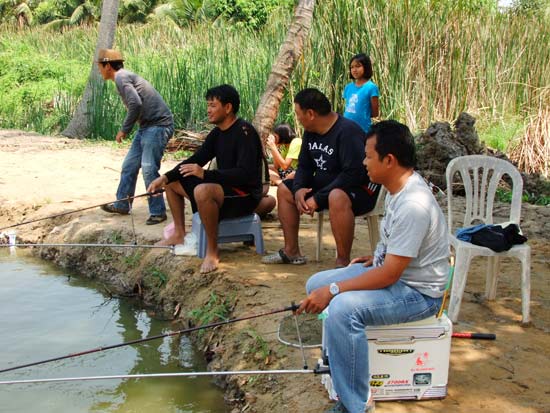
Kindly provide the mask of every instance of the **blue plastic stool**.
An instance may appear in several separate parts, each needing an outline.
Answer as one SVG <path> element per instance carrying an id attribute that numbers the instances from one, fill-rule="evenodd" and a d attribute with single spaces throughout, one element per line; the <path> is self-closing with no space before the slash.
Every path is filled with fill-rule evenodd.
<path id="1" fill-rule="evenodd" d="M 258 215 L 254 214 L 236 218 L 221 220 L 218 225 L 218 244 L 235 242 L 248 241 L 254 242 L 258 254 L 264 254 L 264 244 L 261 226 L 261 221 Z M 195 234 L 198 241 L 197 256 L 203 259 L 206 253 L 207 239 L 204 227 L 202 223 L 198 212 L 193 214 L 192 223 L 192 230 Z"/>

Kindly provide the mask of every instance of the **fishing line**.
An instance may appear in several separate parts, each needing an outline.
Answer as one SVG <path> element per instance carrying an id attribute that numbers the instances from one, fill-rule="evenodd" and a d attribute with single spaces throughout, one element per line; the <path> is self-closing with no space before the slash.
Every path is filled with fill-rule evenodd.
<path id="1" fill-rule="evenodd" d="M 147 196 L 151 196 L 163 193 L 165 189 L 161 189 L 156 191 L 133 196 L 124 198 L 114 201 L 107 202 L 83 208 L 74 210 L 52 215 L 45 217 L 27 221 L 0 228 L 0 231 L 11 228 L 17 227 L 19 226 L 37 222 L 48 219 L 51 219 L 91 209 L 99 207 L 116 202 L 123 201 L 129 201 L 138 198 Z"/>
<path id="2" fill-rule="evenodd" d="M 129 202 L 129 214 L 131 218 L 132 229 L 133 233 L 134 241 L 134 245 L 137 245 L 137 237 L 135 227 L 133 212 L 133 206 L 131 202 Z M 128 199 L 130 196 L 131 195 L 128 195 Z"/>

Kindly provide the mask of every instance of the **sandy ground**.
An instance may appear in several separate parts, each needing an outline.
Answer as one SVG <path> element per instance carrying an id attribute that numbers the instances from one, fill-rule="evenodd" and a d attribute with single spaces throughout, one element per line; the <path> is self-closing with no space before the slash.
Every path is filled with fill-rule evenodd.
<path id="1" fill-rule="evenodd" d="M 521 324 L 519 262 L 504 260 L 496 300 L 489 302 L 483 299 L 485 263 L 479 258 L 472 265 L 458 323 L 454 327 L 455 331 L 472 331 L 497 333 L 497 341 L 452 340 L 448 395 L 444 400 L 412 402 L 381 402 L 376 405 L 379 412 L 520 412 L 525 413 L 550 412 L 550 294 L 550 250 L 547 231 L 536 231 L 549 223 L 548 208 L 526 207 L 533 230 L 529 242 L 533 249 L 531 273 L 532 294 L 531 301 L 532 324 L 525 326 Z M 14 131 L 0 131 L 0 227 L 64 211 L 102 203 L 113 199 L 119 177 L 119 169 L 126 149 L 104 144 L 93 144 Z M 238 294 L 234 316 L 287 306 L 291 300 L 299 301 L 303 296 L 304 283 L 310 274 L 330 267 L 334 259 L 334 244 L 328 224 L 326 223 L 322 261 L 301 266 L 264 266 L 252 249 L 237 244 L 223 245 L 220 271 L 205 277 L 198 274 L 199 259 L 195 258 L 170 257 L 167 253 L 155 252 L 171 262 L 180 282 L 181 296 L 176 300 L 183 303 L 189 295 L 186 284 L 197 285 L 206 283 L 218 289 L 226 288 Z M 239 379 L 239 383 L 246 394 L 246 412 L 321 412 L 328 404 L 327 395 L 316 376 L 280 376 L 267 379 Z M 234 368 L 254 368 L 254 363 L 266 368 L 301 368 L 301 356 L 298 350 L 280 345 L 274 333 L 281 318 L 275 315 L 247 323 L 247 327 L 261 335 L 269 347 L 268 366 L 261 353 L 249 358 L 247 350 L 242 348 L 241 326 L 224 329 L 224 337 L 210 347 L 216 353 L 222 353 L 217 363 Z M 107 233 L 115 228 L 131 230 L 130 217 L 111 216 L 95 208 L 73 218 L 68 218 L 61 222 L 74 232 L 86 228 Z M 144 226 L 147 210 L 144 199 L 135 202 L 135 226 L 140 240 L 153 241 L 161 238 L 162 226 Z M 263 224 L 267 251 L 276 251 L 282 244 L 282 234 L 276 220 Z M 315 228 L 313 220 L 305 219 L 301 228 L 301 244 L 308 257 L 314 257 Z M 20 239 L 39 242 L 44 235 L 44 222 L 18 227 Z M 367 227 L 364 220 L 358 218 L 353 255 L 363 254 L 368 242 Z M 310 366 L 319 354 L 318 350 L 307 350 Z M 162 171 L 167 170 L 177 162 L 171 160 L 163 163 Z M 145 192 L 141 180 L 136 193 Z"/>

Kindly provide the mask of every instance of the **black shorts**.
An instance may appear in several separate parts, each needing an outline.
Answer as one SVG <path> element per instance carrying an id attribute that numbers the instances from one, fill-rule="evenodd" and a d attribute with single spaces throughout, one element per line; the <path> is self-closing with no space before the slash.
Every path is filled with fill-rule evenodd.
<path id="1" fill-rule="evenodd" d="M 219 219 L 234 218 L 252 214 L 258 205 L 260 201 L 253 198 L 250 193 L 245 192 L 239 188 L 226 186 L 219 184 L 222 188 L 224 193 L 224 201 L 220 211 Z M 206 183 L 203 180 L 195 176 L 184 177 L 180 176 L 179 181 L 191 203 L 193 213 L 197 212 L 198 210 L 196 202 L 194 198 L 194 190 L 198 185 Z"/>
<path id="2" fill-rule="evenodd" d="M 336 188 L 340 189 L 346 193 L 350 199 L 352 204 L 352 210 L 355 216 L 363 215 L 374 209 L 381 186 L 373 183 L 346 188 Z M 287 179 L 282 182 L 294 193 L 293 186 L 293 179 Z M 317 212 L 328 209 L 328 200 L 326 204 L 319 204 L 318 207 Z M 316 194 L 316 190 L 315 189 L 306 195 L 306 199 Z"/>

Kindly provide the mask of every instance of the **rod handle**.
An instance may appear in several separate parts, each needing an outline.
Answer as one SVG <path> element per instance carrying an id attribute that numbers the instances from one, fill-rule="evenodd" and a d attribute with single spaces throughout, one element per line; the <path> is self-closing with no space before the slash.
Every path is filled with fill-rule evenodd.
<path id="1" fill-rule="evenodd" d="M 456 332 L 452 334 L 453 339 L 454 338 L 460 338 L 475 339 L 490 340 L 494 340 L 496 339 L 496 335 L 492 333 L 483 333 L 461 332 Z"/>
<path id="2" fill-rule="evenodd" d="M 152 196 L 164 193 L 166 189 L 162 188 L 160 189 L 159 189 L 155 191 L 151 192 L 147 192 L 148 197 L 149 196 Z"/>

